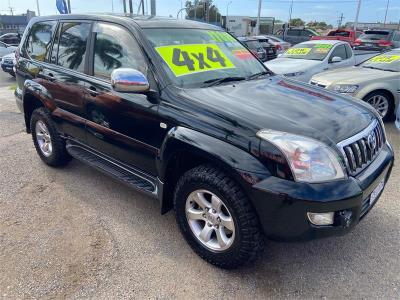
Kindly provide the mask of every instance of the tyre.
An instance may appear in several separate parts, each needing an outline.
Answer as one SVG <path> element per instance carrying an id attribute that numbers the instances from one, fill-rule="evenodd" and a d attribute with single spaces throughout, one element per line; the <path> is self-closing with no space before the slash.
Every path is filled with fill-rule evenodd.
<path id="1" fill-rule="evenodd" d="M 174 205 L 177 222 L 184 237 L 195 252 L 206 261 L 220 268 L 233 269 L 256 259 L 263 250 L 263 240 L 258 219 L 249 201 L 237 184 L 229 177 L 220 170 L 207 165 L 203 165 L 186 172 L 179 180 L 174 193 Z"/>
<path id="2" fill-rule="evenodd" d="M 51 119 L 49 112 L 44 108 L 40 108 L 33 111 L 30 122 L 30 129 L 32 134 L 33 142 L 37 152 L 42 160 L 47 164 L 54 167 L 62 166 L 68 163 L 71 158 L 67 152 L 65 146 L 65 142 L 60 135 L 57 130 L 54 123 Z"/>
<path id="3" fill-rule="evenodd" d="M 363 99 L 364 101 L 368 103 L 375 108 L 382 118 L 383 121 L 388 121 L 393 117 L 394 113 L 394 102 L 392 97 L 388 92 L 384 91 L 377 91 L 367 94 Z"/>

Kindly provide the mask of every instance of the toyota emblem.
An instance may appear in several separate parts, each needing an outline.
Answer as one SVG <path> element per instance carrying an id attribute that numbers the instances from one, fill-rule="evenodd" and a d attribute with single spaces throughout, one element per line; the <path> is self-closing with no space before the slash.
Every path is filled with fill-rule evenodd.
<path id="1" fill-rule="evenodd" d="M 376 136 L 374 132 L 372 132 L 368 135 L 367 140 L 367 144 L 370 149 L 370 150 L 374 150 L 376 147 L 377 142 L 376 140 Z"/>

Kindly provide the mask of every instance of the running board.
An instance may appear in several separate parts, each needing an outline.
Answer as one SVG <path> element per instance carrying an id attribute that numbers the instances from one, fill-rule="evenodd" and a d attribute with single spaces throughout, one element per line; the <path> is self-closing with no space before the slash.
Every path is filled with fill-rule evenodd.
<path id="1" fill-rule="evenodd" d="M 95 150 L 68 140 L 66 146 L 67 152 L 73 157 L 105 173 L 130 186 L 137 190 L 157 198 L 158 194 L 158 190 L 155 178 L 148 175 L 138 170 L 132 168 L 102 154 Z"/>

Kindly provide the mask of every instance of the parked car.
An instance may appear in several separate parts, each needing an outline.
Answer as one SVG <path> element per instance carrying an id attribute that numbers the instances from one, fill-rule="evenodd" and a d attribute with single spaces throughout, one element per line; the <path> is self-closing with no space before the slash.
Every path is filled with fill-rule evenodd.
<path id="1" fill-rule="evenodd" d="M 275 36 L 271 35 L 265 35 L 265 36 L 268 40 L 268 42 L 275 46 L 276 50 L 277 50 L 277 54 L 281 54 L 291 47 L 291 44 Z"/>
<path id="2" fill-rule="evenodd" d="M 300 27 L 302 28 L 287 28 L 279 30 L 275 33 L 275 36 L 293 45 L 310 40 L 310 38 L 314 36 L 318 36 L 319 34 L 313 30 L 309 28 L 304 28 Z"/>
<path id="3" fill-rule="evenodd" d="M 13 46 L 18 46 L 21 39 L 21 35 L 18 33 L 7 33 L 0 36 L 0 41 L 6 44 Z"/>
<path id="4" fill-rule="evenodd" d="M 16 62 L 15 57 L 15 53 L 13 53 L 3 56 L 2 60 L 0 63 L 2 70 L 7 73 L 15 77 L 15 74 L 13 69 Z"/>
<path id="5" fill-rule="evenodd" d="M 388 51 L 394 48 L 400 48 L 400 31 L 391 29 L 374 29 L 372 30 L 367 30 L 356 40 L 354 44 L 354 48 L 360 50 Z"/>
<path id="6" fill-rule="evenodd" d="M 263 62 L 267 60 L 267 55 L 266 51 L 258 40 L 258 39 L 251 37 L 238 37 L 238 40 L 244 45 L 257 57 Z"/>
<path id="7" fill-rule="evenodd" d="M 73 15 L 42 16 L 31 20 L 17 54 L 16 75 L 18 84 L 15 92 L 17 105 L 23 112 L 27 132 L 31 133 L 36 150 L 43 162 L 53 167 L 65 165 L 72 156 L 109 174 L 159 201 L 162 214 L 173 208 L 181 232 L 194 251 L 207 261 L 221 268 L 234 268 L 256 258 L 263 248 L 262 235 L 283 240 L 305 240 L 346 233 L 356 226 L 378 200 L 390 175 L 393 162 L 393 151 L 386 139 L 384 128 L 378 114 L 367 104 L 355 102 L 347 97 L 279 76 L 274 76 L 240 43 L 227 32 L 209 24 L 185 20 L 123 15 Z M 366 146 L 352 153 L 358 143 Z"/>
<path id="8" fill-rule="evenodd" d="M 320 73 L 326 70 L 341 68 L 354 65 L 361 62 L 359 58 L 354 55 L 353 51 L 347 42 L 332 40 L 324 41 L 310 41 L 298 44 L 289 49 L 283 54 L 276 59 L 266 62 L 265 65 L 276 74 L 283 75 L 300 81 L 307 82 L 310 80 L 313 75 Z M 362 58 L 365 60 L 376 54 L 369 53 L 367 56 L 363 55 Z"/>
<path id="9" fill-rule="evenodd" d="M 333 30 L 329 31 L 327 35 L 321 36 L 313 36 L 312 35 L 311 40 L 338 40 L 348 42 L 351 46 L 355 46 L 354 45 L 355 40 L 359 38 L 359 36 L 364 32 L 360 31 L 356 31 L 349 29 L 335 29 L 337 30 Z"/>
<path id="10" fill-rule="evenodd" d="M 399 106 L 400 96 L 400 48 L 374 57 L 358 66 L 332 71 L 322 73 L 312 77 L 310 83 L 321 87 L 341 93 L 350 95 L 356 98 L 361 99 L 370 104 L 376 109 L 385 121 L 394 117 L 395 108 Z"/>
<path id="11" fill-rule="evenodd" d="M 261 45 L 265 51 L 266 54 L 265 61 L 268 61 L 276 58 L 277 56 L 277 52 L 276 48 L 273 44 L 269 43 L 269 39 L 263 36 L 254 36 L 254 38 L 256 38 Z"/>
<path id="12" fill-rule="evenodd" d="M 8 45 L 2 42 L 0 42 L 0 62 L 2 58 L 2 57 L 6 55 L 14 52 L 16 48 L 16 47 Z"/>

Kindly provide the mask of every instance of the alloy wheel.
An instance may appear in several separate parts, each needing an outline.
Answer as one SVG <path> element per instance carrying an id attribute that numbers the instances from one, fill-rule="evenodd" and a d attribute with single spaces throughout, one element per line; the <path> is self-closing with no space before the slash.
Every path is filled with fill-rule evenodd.
<path id="1" fill-rule="evenodd" d="M 43 155 L 47 157 L 51 156 L 53 149 L 51 139 L 51 135 L 50 137 L 49 131 L 46 125 L 43 121 L 40 120 L 36 122 L 35 129 L 36 139 L 40 149 Z"/>
<path id="2" fill-rule="evenodd" d="M 235 225 L 231 214 L 225 204 L 218 196 L 211 192 L 206 190 L 196 190 L 190 194 L 187 198 L 185 207 L 187 220 L 192 232 L 199 242 L 211 250 L 219 252 L 224 251 L 231 247 L 235 238 Z"/>
<path id="3" fill-rule="evenodd" d="M 388 112 L 389 106 L 389 101 L 385 96 L 381 95 L 375 95 L 370 98 L 366 101 L 370 104 L 375 108 L 382 118 L 384 118 Z"/>

